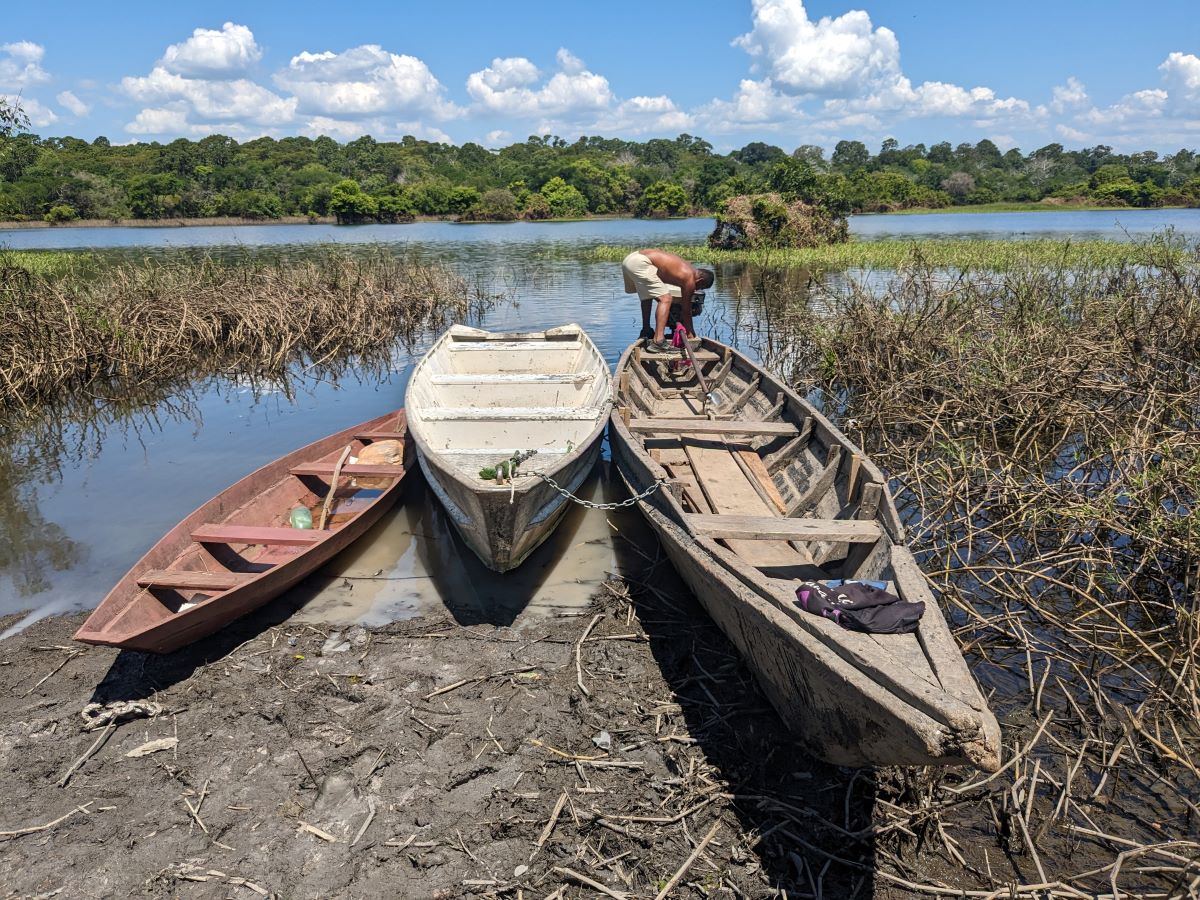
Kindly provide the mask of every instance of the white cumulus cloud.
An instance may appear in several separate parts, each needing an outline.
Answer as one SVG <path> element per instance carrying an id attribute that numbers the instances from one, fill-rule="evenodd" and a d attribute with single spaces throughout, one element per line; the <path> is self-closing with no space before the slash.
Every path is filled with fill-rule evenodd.
<path id="1" fill-rule="evenodd" d="M 609 113 L 601 115 L 594 123 L 593 129 L 605 134 L 622 133 L 639 135 L 654 134 L 665 136 L 673 136 L 694 128 L 696 124 L 694 117 L 681 109 L 666 95 L 654 96 L 637 96 L 621 102 Z"/>
<path id="2" fill-rule="evenodd" d="M 1052 101 L 1051 108 L 1065 112 L 1064 120 L 1056 126 L 1057 133 L 1069 139 L 1094 140 L 1129 149 L 1143 149 L 1147 146 L 1194 142 L 1200 134 L 1200 56 L 1174 50 L 1157 68 L 1162 85 L 1129 92 L 1116 101 L 1105 105 L 1095 105 L 1077 82 L 1070 78 L 1067 84 L 1079 87 L 1077 102 L 1070 107 Z M 1060 100 L 1060 89 L 1055 88 L 1055 101 Z"/>
<path id="3" fill-rule="evenodd" d="M 281 97 L 250 79 L 218 80 L 187 78 L 170 72 L 159 65 L 144 77 L 126 77 L 120 82 L 124 93 L 139 102 L 164 104 L 175 110 L 186 112 L 190 123 L 244 122 L 262 126 L 284 125 L 294 119 L 296 108 L 296 99 Z"/>
<path id="4" fill-rule="evenodd" d="M 195 78 L 229 78 L 244 74 L 262 59 L 262 51 L 248 27 L 230 22 L 225 22 L 220 31 L 196 27 L 191 37 L 182 42 L 168 46 L 158 65 L 172 73 Z"/>
<path id="5" fill-rule="evenodd" d="M 755 71 L 763 73 L 785 93 L 849 96 L 858 93 L 863 85 L 889 80 L 899 74 L 899 43 L 890 28 L 874 28 L 866 11 L 852 10 L 839 17 L 825 17 L 816 22 L 810 20 L 802 0 L 753 0 L 753 30 L 732 42 L 745 49 L 755 61 Z"/>
<path id="6" fill-rule="evenodd" d="M 1171 52 L 1159 68 L 1173 98 L 1184 102 L 1200 104 L 1200 57 L 1194 54 L 1187 54 L 1180 52 Z"/>
<path id="7" fill-rule="evenodd" d="M 125 127 L 130 133 L 153 135 L 197 135 L 221 132 L 233 135 L 259 135 L 282 128 L 295 121 L 297 100 L 279 95 L 243 74 L 261 58 L 261 52 L 251 31 L 244 26 L 226 23 L 221 32 L 197 28 L 187 40 L 168 47 L 159 63 L 145 76 L 127 76 L 121 80 L 121 90 L 130 98 L 145 105 Z"/>
<path id="8" fill-rule="evenodd" d="M 330 118 L 354 120 L 361 117 L 382 114 L 397 114 L 422 117 L 429 116 L 441 120 L 457 117 L 462 111 L 445 98 L 443 86 L 423 61 L 413 56 L 392 53 L 377 45 L 364 45 L 338 53 L 330 51 L 315 53 L 305 51 L 293 57 L 286 69 L 276 74 L 274 79 L 277 86 L 292 93 L 298 101 L 301 112 Z"/>
<path id="9" fill-rule="evenodd" d="M 1085 87 L 1076 77 L 1070 76 L 1067 80 L 1066 85 L 1055 85 L 1052 91 L 1052 101 L 1049 108 L 1058 113 L 1083 107 L 1089 103 L 1089 97 Z"/>
<path id="10" fill-rule="evenodd" d="M 807 126 L 832 134 L 838 127 L 883 127 L 902 118 L 921 117 L 969 118 L 977 125 L 990 127 L 1000 121 L 1013 125 L 1038 119 L 1043 113 L 1021 98 L 999 96 L 987 86 L 966 87 L 936 79 L 915 85 L 902 71 L 899 40 L 891 28 L 875 26 L 867 12 L 853 9 L 840 15 L 811 20 L 803 0 L 752 0 L 752 29 L 732 42 L 751 56 L 751 73 L 760 77 L 743 79 L 731 100 L 713 100 L 702 116 L 717 131 L 781 128 L 804 121 Z"/>
<path id="11" fill-rule="evenodd" d="M 91 107 L 79 98 L 72 91 L 62 91 L 56 95 L 57 102 L 75 116 L 82 117 L 89 114 Z"/>
<path id="12" fill-rule="evenodd" d="M 24 40 L 8 43 L 0 44 L 0 90 L 17 90 L 47 81 L 50 76 L 41 66 L 45 51 L 42 46 L 33 42 Z"/>
<path id="13" fill-rule="evenodd" d="M 581 60 L 564 48 L 557 52 L 559 70 L 539 87 L 532 87 L 542 75 L 529 59 L 519 57 L 494 59 L 490 66 L 471 74 L 466 81 L 467 91 L 483 110 L 504 115 L 526 117 L 539 116 L 573 121 L 582 116 L 609 108 L 615 100 L 607 78 L 588 70 Z"/>

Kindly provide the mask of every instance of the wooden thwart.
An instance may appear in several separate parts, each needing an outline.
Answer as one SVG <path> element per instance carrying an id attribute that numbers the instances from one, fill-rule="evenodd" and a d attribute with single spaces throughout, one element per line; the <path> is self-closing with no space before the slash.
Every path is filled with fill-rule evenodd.
<path id="1" fill-rule="evenodd" d="M 749 435 L 794 435 L 798 432 L 795 426 L 786 422 L 757 422 L 717 421 L 697 418 L 688 419 L 633 418 L 628 425 L 633 433 L 694 434 Z"/>
<path id="2" fill-rule="evenodd" d="M 191 532 L 191 539 L 199 543 L 282 545 L 304 546 L 317 543 L 328 537 L 331 532 L 283 527 L 264 527 L 229 525 L 205 525 Z"/>
<path id="3" fill-rule="evenodd" d="M 873 521 L 859 520 L 828 520 L 804 518 L 800 519 L 767 516 L 689 515 L 689 522 L 695 532 L 713 538 L 747 540 L 830 541 L 853 543 L 867 543 L 877 541 L 881 535 L 880 527 Z"/>
<path id="4" fill-rule="evenodd" d="M 208 591 L 222 591 L 229 590 L 253 578 L 255 574 L 228 572 L 207 572 L 180 570 L 160 570 L 147 570 L 138 576 L 137 584 L 142 587 L 156 587 L 178 589 L 192 589 Z"/>
<path id="5" fill-rule="evenodd" d="M 398 463 L 393 465 L 389 464 L 344 464 L 340 470 L 342 475 L 355 476 L 388 477 L 399 478 L 404 474 L 404 467 Z M 311 463 L 293 467 L 289 470 L 292 475 L 319 476 L 332 476 L 335 468 L 335 463 Z"/>
<path id="6" fill-rule="evenodd" d="M 684 358 L 682 353 L 676 349 L 668 352 L 655 352 L 647 351 L 642 353 L 641 359 L 653 361 L 658 360 L 675 360 Z M 719 355 L 711 351 L 703 350 L 695 350 L 693 354 L 696 361 L 701 362 L 710 362 L 722 359 Z"/>
<path id="7" fill-rule="evenodd" d="M 394 440 L 403 440 L 406 434 L 405 430 L 399 432 L 394 431 L 377 431 L 359 432 L 354 435 L 355 439 L 366 441 L 374 441 L 391 439 Z"/>

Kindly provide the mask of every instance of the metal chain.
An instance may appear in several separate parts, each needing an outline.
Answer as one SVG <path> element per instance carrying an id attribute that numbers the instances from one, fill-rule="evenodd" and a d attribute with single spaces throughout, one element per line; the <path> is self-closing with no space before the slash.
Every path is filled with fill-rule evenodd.
<path id="1" fill-rule="evenodd" d="M 525 474 L 537 476 L 554 488 L 565 498 L 585 507 L 600 510 L 611 510 L 628 507 L 650 496 L 667 482 L 663 479 L 658 479 L 645 490 L 622 501 L 609 503 L 595 503 L 578 497 L 559 485 L 553 478 L 541 472 L 535 471 Z"/>

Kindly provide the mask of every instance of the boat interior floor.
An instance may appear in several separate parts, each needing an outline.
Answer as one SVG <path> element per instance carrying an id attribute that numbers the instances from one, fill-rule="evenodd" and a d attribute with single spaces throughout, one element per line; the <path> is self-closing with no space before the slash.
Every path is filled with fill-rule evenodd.
<path id="1" fill-rule="evenodd" d="M 693 514 L 705 516 L 784 517 L 786 506 L 766 471 L 757 452 L 735 436 L 713 435 L 680 435 L 673 439 L 657 440 L 649 455 L 660 463 L 670 476 L 682 483 L 685 504 Z M 829 578 L 834 576 L 818 565 L 804 543 L 798 541 L 727 538 L 721 541 L 741 558 L 770 577 L 795 578 Z M 690 397 L 660 399 L 655 406 L 656 417 L 683 419 L 702 416 L 702 402 Z"/>
<path id="2" fill-rule="evenodd" d="M 859 540 L 877 540 L 880 536 L 876 523 L 850 519 L 820 520 L 788 517 L 787 504 L 777 489 L 758 451 L 751 446 L 750 438 L 732 434 L 653 434 L 653 426 L 647 423 L 647 451 L 682 488 L 682 502 L 696 532 L 706 532 L 768 579 L 776 602 L 793 618 L 812 616 L 793 603 L 796 581 L 855 577 L 856 571 L 843 572 L 847 559 L 828 556 L 830 546 L 849 547 Z M 835 628 L 839 642 L 861 656 L 905 670 L 933 688 L 944 690 L 933 662 L 918 634 L 872 635 Z M 652 417 L 676 420 L 694 418 L 702 422 L 706 410 L 697 390 L 694 396 L 659 397 L 652 401 Z M 816 539 L 788 539 L 790 529 L 801 530 L 815 522 Z M 828 530 L 866 526 L 858 537 Z M 898 591 L 896 582 L 885 576 L 890 592 Z M 828 624 L 822 620 L 811 623 L 816 629 Z M 722 537 L 721 532 L 753 536 Z"/>
<path id="3" fill-rule="evenodd" d="M 338 450 L 315 462 L 295 466 L 283 478 L 218 521 L 197 526 L 190 534 L 192 541 L 166 568 L 143 572 L 137 579 L 138 586 L 158 599 L 170 612 L 207 602 L 241 586 L 257 576 L 287 562 L 367 510 L 383 492 L 375 485 L 403 475 L 402 464 L 342 465 L 325 531 L 291 527 L 291 510 L 303 506 L 311 511 L 316 524 L 342 451 Z M 356 434 L 351 457 L 373 441 L 405 439 L 404 435 L 386 431 Z M 366 479 L 371 487 L 357 485 L 358 478 Z"/>

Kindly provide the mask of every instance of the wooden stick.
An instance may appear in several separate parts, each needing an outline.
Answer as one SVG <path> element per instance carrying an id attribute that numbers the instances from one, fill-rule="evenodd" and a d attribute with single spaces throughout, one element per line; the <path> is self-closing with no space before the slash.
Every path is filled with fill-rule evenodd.
<path id="1" fill-rule="evenodd" d="M 591 693 L 585 685 L 584 686 L 581 659 L 581 648 L 583 643 L 599 620 L 603 619 L 605 614 L 601 613 L 594 616 L 582 636 L 576 644 L 575 655 L 577 674 L 577 683 L 584 695 L 590 697 Z"/>
<path id="2" fill-rule="evenodd" d="M 368 808 L 368 814 L 366 818 L 356 834 L 350 845 L 353 846 L 361 839 L 371 824 L 376 814 L 376 807 L 373 797 L 367 796 Z"/>
<path id="3" fill-rule="evenodd" d="M 337 838 L 317 827 L 303 821 L 299 819 L 298 823 L 300 829 L 309 833 L 327 842 L 333 843 L 337 842 Z"/>
<path id="4" fill-rule="evenodd" d="M 64 774 L 57 783 L 60 788 L 65 787 L 73 776 L 104 744 L 116 726 L 116 719 L 114 718 L 91 746 Z"/>
<path id="5" fill-rule="evenodd" d="M 561 793 L 548 821 L 537 841 L 535 847 L 530 856 L 530 863 L 537 856 L 552 833 L 557 823 L 559 817 L 568 799 L 568 795 L 565 791 Z"/>
<path id="6" fill-rule="evenodd" d="M 329 490 L 324 502 L 317 530 L 320 531 L 324 530 L 337 488 L 342 468 L 350 454 L 353 444 L 347 445 L 335 466 L 331 477 Z"/>
<path id="7" fill-rule="evenodd" d="M 628 895 L 624 893 L 613 890 L 598 882 L 570 869 L 562 867 L 554 867 L 553 871 L 594 889 L 607 896 L 614 898 L 614 900 L 628 900 Z"/>
<path id="8" fill-rule="evenodd" d="M 42 825 L 9 831 L 0 831 L 0 838 L 11 838 L 47 830 L 54 827 L 72 817 L 77 813 L 90 814 L 90 810 L 86 809 L 97 801 L 89 801 L 89 802 L 76 807 L 64 815 L 52 821 Z"/>
<path id="9" fill-rule="evenodd" d="M 705 836 L 660 892 L 656 895 L 655 900 L 663 900 L 669 894 L 699 857 L 707 846 L 713 840 L 721 824 L 718 820 L 711 828 Z"/>

